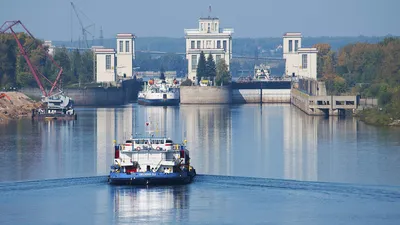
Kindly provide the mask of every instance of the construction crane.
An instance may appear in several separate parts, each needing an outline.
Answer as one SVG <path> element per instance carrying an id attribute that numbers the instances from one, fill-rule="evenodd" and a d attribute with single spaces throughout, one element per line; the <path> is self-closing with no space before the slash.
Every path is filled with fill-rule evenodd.
<path id="1" fill-rule="evenodd" d="M 79 23 L 81 27 L 81 29 L 83 41 L 86 46 L 84 47 L 89 48 L 89 44 L 87 38 L 87 34 L 88 34 L 92 35 L 92 39 L 94 39 L 94 35 L 90 32 L 88 30 L 89 27 L 95 26 L 94 23 L 91 24 L 85 27 L 83 24 L 81 17 L 79 15 L 78 11 L 80 11 L 87 19 L 87 17 L 83 12 L 78 9 L 77 8 L 73 2 L 70 2 L 71 6 L 77 17 Z M 80 43 L 80 39 L 79 42 L 79 48 L 81 48 Z"/>
<path id="2" fill-rule="evenodd" d="M 32 74 L 43 95 L 41 100 L 49 106 L 47 107 L 52 107 L 61 109 L 72 105 L 72 100 L 68 97 L 63 95 L 63 92 L 59 86 L 58 86 L 63 70 L 61 66 L 57 64 L 53 58 L 43 46 L 41 43 L 38 43 L 38 47 L 45 53 L 46 57 L 50 59 L 53 65 L 59 70 L 56 78 L 54 82 L 52 82 L 43 74 L 40 71 L 31 61 L 29 57 L 28 52 L 21 43 L 15 31 L 15 27 L 19 25 L 22 26 L 23 30 L 28 34 L 28 36 L 34 40 L 36 40 L 32 34 L 24 25 L 20 20 L 16 21 L 8 21 L 4 22 L 0 29 L 0 34 L 3 34 L 7 32 L 10 32 L 14 38 L 18 46 L 20 53 L 25 59 Z M 39 76 L 43 77 L 46 81 L 50 83 L 51 87 L 50 91 L 46 91 L 42 82 Z M 59 92 L 54 94 L 53 91 L 57 88 Z"/>

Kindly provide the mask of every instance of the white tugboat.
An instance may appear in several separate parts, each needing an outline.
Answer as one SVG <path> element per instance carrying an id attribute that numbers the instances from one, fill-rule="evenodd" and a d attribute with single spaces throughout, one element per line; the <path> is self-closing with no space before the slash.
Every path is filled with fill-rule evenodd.
<path id="1" fill-rule="evenodd" d="M 266 64 L 262 64 L 258 66 L 255 66 L 254 71 L 254 80 L 259 81 L 267 81 L 271 80 L 270 76 L 271 70 L 270 66 L 264 65 Z"/>
<path id="2" fill-rule="evenodd" d="M 171 139 L 164 137 L 155 137 L 152 135 L 147 137 L 130 138 L 123 143 L 114 145 L 115 154 L 109 177 L 109 183 L 114 184 L 141 185 L 185 184 L 191 183 L 196 175 L 196 171 L 190 164 L 190 160 L 189 151 L 186 147 L 186 141 L 181 144 L 174 143 Z"/>
<path id="3" fill-rule="evenodd" d="M 179 88 L 175 82 L 172 84 L 168 84 L 165 80 L 161 80 L 161 81 L 155 85 L 154 80 L 150 80 L 147 84 L 145 84 L 144 90 L 139 92 L 138 97 L 138 104 L 144 105 L 161 106 L 170 106 L 179 105 L 180 101 L 180 95 Z"/>

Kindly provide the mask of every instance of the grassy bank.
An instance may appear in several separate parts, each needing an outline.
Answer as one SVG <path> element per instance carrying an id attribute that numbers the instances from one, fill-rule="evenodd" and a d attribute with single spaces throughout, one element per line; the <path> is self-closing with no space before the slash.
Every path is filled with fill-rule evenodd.
<path id="1" fill-rule="evenodd" d="M 357 113 L 356 116 L 360 118 L 360 120 L 368 124 L 378 126 L 400 126 L 400 119 L 395 118 L 391 113 L 388 113 L 388 111 L 381 108 L 371 108 L 369 109 L 365 109 Z"/>

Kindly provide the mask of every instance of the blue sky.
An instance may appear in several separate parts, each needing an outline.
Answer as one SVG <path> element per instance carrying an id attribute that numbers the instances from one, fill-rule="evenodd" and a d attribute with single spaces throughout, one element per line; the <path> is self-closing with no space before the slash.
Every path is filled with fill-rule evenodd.
<path id="1" fill-rule="evenodd" d="M 75 5 L 88 16 L 96 25 L 95 37 L 99 37 L 99 29 L 102 25 L 104 38 L 111 38 L 120 32 L 130 32 L 142 37 L 156 36 L 173 37 L 184 37 L 183 28 L 197 28 L 197 21 L 200 16 L 207 16 L 209 5 L 213 6 L 211 14 L 220 18 L 222 27 L 235 28 L 235 37 L 280 37 L 284 32 L 293 31 L 300 31 L 305 36 L 355 36 L 362 35 L 369 36 L 400 35 L 400 14 L 398 10 L 400 6 L 400 0 L 248 0 L 244 1 L 234 0 L 210 0 L 206 1 L 196 0 L 74 0 Z M 75 14 L 72 14 L 72 8 L 69 0 L 0 0 L 0 21 L 11 20 L 21 20 L 36 37 L 51 40 L 71 40 L 71 15 L 72 17 L 72 33 L 73 39 L 77 39 L 80 31 L 80 27 Z M 84 25 L 89 25 L 90 21 L 82 15 Z"/>

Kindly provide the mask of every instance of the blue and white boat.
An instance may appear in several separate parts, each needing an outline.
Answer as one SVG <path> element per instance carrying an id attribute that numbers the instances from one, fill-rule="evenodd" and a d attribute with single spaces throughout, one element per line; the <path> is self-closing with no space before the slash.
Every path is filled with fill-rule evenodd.
<path id="1" fill-rule="evenodd" d="M 115 153 L 114 160 L 109 176 L 109 181 L 111 184 L 134 185 L 162 185 L 185 184 L 191 183 L 196 175 L 196 171 L 190 164 L 189 150 L 186 147 L 186 143 L 180 144 L 175 144 L 171 139 L 164 137 L 154 137 L 150 137 L 130 138 L 122 144 L 115 144 L 114 149 Z"/>
<path id="2" fill-rule="evenodd" d="M 156 85 L 152 79 L 149 83 L 145 84 L 144 90 L 138 93 L 138 104 L 144 105 L 159 106 L 172 106 L 179 105 L 180 101 L 180 91 L 179 87 L 175 84 L 168 84 L 164 79 L 158 83 Z"/>

